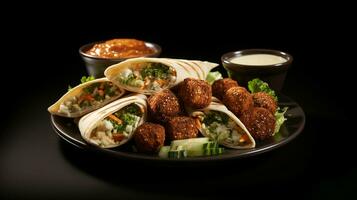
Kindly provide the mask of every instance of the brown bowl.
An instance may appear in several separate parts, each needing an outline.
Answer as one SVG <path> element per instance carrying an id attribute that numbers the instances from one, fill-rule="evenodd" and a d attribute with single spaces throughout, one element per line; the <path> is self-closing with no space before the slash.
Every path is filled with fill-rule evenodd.
<path id="1" fill-rule="evenodd" d="M 239 85 L 247 87 L 247 82 L 255 78 L 259 78 L 264 81 L 267 82 L 272 89 L 279 91 L 282 89 L 287 72 L 293 60 L 293 58 L 290 54 L 283 52 L 275 50 L 265 49 L 246 49 L 248 50 L 243 50 L 231 52 L 222 55 L 221 59 L 223 67 L 226 69 L 229 76 L 231 78 L 238 81 Z M 231 59 L 247 55 L 253 55 L 255 54 L 266 54 L 278 56 L 283 58 L 287 61 L 281 63 L 264 65 L 244 64 L 233 63 Z"/>
<path id="2" fill-rule="evenodd" d="M 85 64 L 88 74 L 94 76 L 95 78 L 104 77 L 104 72 L 106 68 L 114 64 L 116 64 L 130 58 L 104 58 L 86 54 L 86 52 L 90 49 L 96 44 L 104 42 L 105 41 L 97 41 L 99 42 L 95 42 L 84 45 L 79 48 L 79 53 Z M 143 56 L 145 57 L 158 57 L 161 53 L 161 47 L 155 43 L 145 42 L 146 46 L 155 50 L 154 53 Z M 132 58 L 134 57 L 129 57 Z"/>

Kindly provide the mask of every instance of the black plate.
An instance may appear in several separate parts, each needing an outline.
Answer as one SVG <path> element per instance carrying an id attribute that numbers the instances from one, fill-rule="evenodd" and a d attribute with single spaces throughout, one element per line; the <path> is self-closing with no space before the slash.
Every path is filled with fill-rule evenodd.
<path id="1" fill-rule="evenodd" d="M 92 150 L 105 153 L 116 158 L 135 160 L 147 160 L 159 162 L 184 162 L 207 161 L 212 161 L 234 159 L 248 156 L 252 156 L 275 149 L 282 145 L 287 143 L 293 139 L 302 131 L 305 124 L 305 115 L 301 107 L 291 99 L 283 95 L 279 95 L 279 106 L 282 107 L 288 106 L 289 108 L 285 115 L 287 119 L 281 128 L 279 133 L 275 134 L 275 136 L 262 142 L 257 141 L 256 147 L 252 149 L 242 150 L 230 149 L 226 148 L 224 154 L 218 156 L 200 157 L 192 157 L 181 159 L 164 159 L 160 158 L 156 155 L 149 155 L 137 153 L 132 151 L 132 143 L 128 143 L 120 147 L 109 149 L 104 149 L 87 144 L 81 137 L 79 130 L 73 119 L 51 115 L 51 122 L 54 129 L 59 136 L 64 140 L 77 147 L 89 150 Z"/>

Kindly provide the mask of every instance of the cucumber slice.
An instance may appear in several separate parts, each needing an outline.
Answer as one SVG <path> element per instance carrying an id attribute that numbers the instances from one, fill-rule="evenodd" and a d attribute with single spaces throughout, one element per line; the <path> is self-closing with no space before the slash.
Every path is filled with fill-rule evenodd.
<path id="1" fill-rule="evenodd" d="M 205 150 L 207 149 L 214 148 L 218 148 L 218 144 L 215 142 L 210 142 L 206 143 L 190 143 L 185 145 L 184 147 L 187 151 L 188 156 L 201 156 L 205 155 Z"/>
<path id="2" fill-rule="evenodd" d="M 207 148 L 209 149 L 204 149 L 192 151 L 193 150 L 189 151 L 189 150 L 187 151 L 188 155 L 188 157 L 203 156 L 210 156 L 222 154 L 224 152 L 224 148 Z"/>
<path id="3" fill-rule="evenodd" d="M 223 153 L 224 152 L 224 148 L 208 148 L 210 149 L 205 149 L 204 155 L 210 156 L 211 155 L 218 155 Z"/>
<path id="4" fill-rule="evenodd" d="M 182 158 L 187 157 L 187 151 L 182 147 L 184 146 L 177 146 L 177 148 L 175 149 L 170 149 L 170 151 L 168 153 L 168 157 L 171 158 Z"/>
<path id="5" fill-rule="evenodd" d="M 210 141 L 210 139 L 206 137 L 202 138 L 195 138 L 180 140 L 176 140 L 172 141 L 170 146 L 165 146 L 161 148 L 159 153 L 159 157 L 166 158 L 174 158 L 176 159 L 188 157 L 203 156 L 208 156 L 221 154 L 224 152 L 224 148 L 220 148 L 218 143 L 216 142 Z"/>
<path id="6" fill-rule="evenodd" d="M 210 139 L 206 137 L 202 137 L 204 138 L 193 138 L 189 139 L 175 140 L 171 142 L 171 149 L 176 149 L 178 145 L 179 146 L 184 146 L 190 143 L 199 143 L 203 144 L 204 143 L 208 143 Z"/>
<path id="7" fill-rule="evenodd" d="M 203 146 L 204 149 L 214 148 L 218 148 L 218 143 L 216 142 L 210 142 L 203 144 Z"/>
<path id="8" fill-rule="evenodd" d="M 201 148 L 199 149 L 195 148 L 197 149 L 189 149 L 185 150 L 187 151 L 187 156 L 190 157 L 203 156 L 205 151 Z"/>
<path id="9" fill-rule="evenodd" d="M 174 158 L 178 159 L 179 158 L 183 158 L 187 157 L 187 151 L 185 150 L 170 150 L 168 153 L 168 158 Z"/>
<path id="10" fill-rule="evenodd" d="M 158 155 L 159 155 L 160 158 L 168 158 L 168 153 L 170 150 L 170 146 L 165 146 L 161 147 L 161 148 Z"/>

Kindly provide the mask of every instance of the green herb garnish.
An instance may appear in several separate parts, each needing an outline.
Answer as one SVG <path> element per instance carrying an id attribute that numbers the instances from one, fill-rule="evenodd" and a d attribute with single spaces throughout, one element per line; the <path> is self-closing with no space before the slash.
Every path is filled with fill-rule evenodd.
<path id="1" fill-rule="evenodd" d="M 281 125 L 287 120 L 284 116 L 284 115 L 288 109 L 288 107 L 285 107 L 281 109 L 282 108 L 278 107 L 275 113 L 275 116 L 276 120 L 274 134 L 278 132 L 279 132 Z"/>
<path id="2" fill-rule="evenodd" d="M 83 83 L 96 79 L 92 76 L 87 76 L 89 77 L 83 76 L 82 75 L 81 81 L 80 79 L 81 83 Z M 72 86 L 70 85 L 68 85 L 68 90 L 69 92 L 72 88 Z"/>
<path id="3" fill-rule="evenodd" d="M 268 83 L 265 82 L 257 78 L 254 79 L 248 82 L 248 89 L 249 89 L 251 93 L 264 92 L 272 96 L 275 100 L 276 101 L 278 101 L 278 99 L 276 95 L 274 90 L 273 90 L 269 87 Z"/>
<path id="4" fill-rule="evenodd" d="M 83 83 L 94 80 L 95 78 L 92 76 L 87 76 L 89 77 L 83 76 L 82 75 L 81 82 L 82 83 Z"/>

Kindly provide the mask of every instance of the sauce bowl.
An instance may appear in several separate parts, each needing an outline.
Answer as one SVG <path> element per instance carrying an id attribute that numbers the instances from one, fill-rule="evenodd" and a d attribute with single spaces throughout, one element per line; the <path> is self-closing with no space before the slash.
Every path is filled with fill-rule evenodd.
<path id="1" fill-rule="evenodd" d="M 229 77 L 237 81 L 239 85 L 247 87 L 247 82 L 255 78 L 258 78 L 268 83 L 271 88 L 278 91 L 282 89 L 287 72 L 292 63 L 293 58 L 290 54 L 276 50 L 266 49 L 248 49 L 244 50 L 236 51 L 226 53 L 222 55 L 221 59 L 223 67 L 225 68 L 227 72 Z"/>
<path id="2" fill-rule="evenodd" d="M 93 47 L 98 44 L 100 44 L 105 42 L 107 41 L 99 41 L 97 42 L 90 43 L 84 45 L 79 48 L 79 53 L 81 57 L 85 64 L 88 74 L 93 76 L 96 78 L 104 77 L 104 72 L 106 68 L 114 64 L 116 64 L 130 58 L 141 57 L 158 57 L 161 53 L 161 47 L 158 45 L 154 43 L 144 41 L 146 47 L 153 50 L 152 53 L 138 56 L 123 57 L 121 58 L 115 57 L 109 58 L 111 57 L 102 57 L 94 55 L 91 55 L 87 53 Z M 129 40 L 127 39 L 122 39 L 125 40 Z"/>

